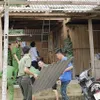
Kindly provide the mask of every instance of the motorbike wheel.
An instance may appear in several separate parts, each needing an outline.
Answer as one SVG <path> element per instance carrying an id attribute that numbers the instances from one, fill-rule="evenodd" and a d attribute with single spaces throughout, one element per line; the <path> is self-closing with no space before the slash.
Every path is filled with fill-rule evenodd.
<path id="1" fill-rule="evenodd" d="M 94 95 L 97 91 L 100 91 L 100 82 L 96 82 L 98 81 L 94 82 L 93 82 L 89 88 L 88 91 L 89 96 L 91 97 L 91 100 L 95 100 Z"/>

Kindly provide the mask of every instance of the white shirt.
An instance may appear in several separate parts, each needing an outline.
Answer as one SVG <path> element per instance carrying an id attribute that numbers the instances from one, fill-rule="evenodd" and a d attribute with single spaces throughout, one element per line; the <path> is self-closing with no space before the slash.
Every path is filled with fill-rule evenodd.
<path id="1" fill-rule="evenodd" d="M 31 57 L 32 61 L 37 61 L 37 58 L 38 56 L 36 47 L 31 47 L 30 52 Z"/>

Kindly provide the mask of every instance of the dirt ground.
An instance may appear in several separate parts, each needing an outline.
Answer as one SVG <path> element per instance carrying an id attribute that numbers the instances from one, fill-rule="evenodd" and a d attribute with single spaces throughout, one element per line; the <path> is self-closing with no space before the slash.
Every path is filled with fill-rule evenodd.
<path id="1" fill-rule="evenodd" d="M 77 81 L 73 80 L 73 82 L 72 80 L 68 86 L 68 88 L 67 92 L 70 99 L 71 100 L 84 100 L 83 97 L 81 89 L 81 87 L 79 86 Z M 55 100 L 55 96 L 53 91 L 51 90 L 53 89 L 49 89 L 49 90 L 42 91 L 39 93 L 35 94 L 36 100 Z M 22 100 L 23 97 L 21 92 L 19 86 L 15 86 L 14 100 Z M 59 97 L 60 99 L 58 100 L 61 100 L 60 90 L 60 86 L 58 83 L 58 88 L 57 88 L 59 93 Z M 0 86 L 0 100 L 1 100 L 1 85 Z M 0 82 L 1 83 L 1 79 Z"/>
<path id="2" fill-rule="evenodd" d="M 81 88 L 78 83 L 77 81 L 73 80 L 73 82 L 72 80 L 68 86 L 68 90 L 67 91 L 68 95 L 70 98 L 70 100 L 84 100 L 83 97 Z M 37 99 L 38 100 L 55 100 L 55 96 L 53 91 L 51 90 L 53 89 L 48 89 L 50 90 L 43 91 L 37 94 L 35 94 L 35 96 Z M 60 97 L 61 98 L 60 91 L 60 86 L 58 83 L 58 89 L 57 87 L 59 94 L 59 99 Z M 60 100 L 61 100 L 61 99 L 60 99 Z"/>

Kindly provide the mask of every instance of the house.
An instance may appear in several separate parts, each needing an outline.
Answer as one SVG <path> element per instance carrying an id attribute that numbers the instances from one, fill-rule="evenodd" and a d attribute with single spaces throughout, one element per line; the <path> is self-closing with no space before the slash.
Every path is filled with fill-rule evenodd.
<path id="1" fill-rule="evenodd" d="M 22 41 L 26 41 L 28 45 L 32 40 L 36 41 L 36 45 L 41 56 L 44 58 L 45 62 L 50 63 L 54 61 L 55 61 L 54 52 L 55 48 L 62 48 L 64 44 L 64 40 L 66 39 L 69 34 L 70 36 L 73 44 L 74 60 L 75 69 L 76 74 L 78 74 L 83 70 L 88 68 L 90 62 L 93 69 L 94 69 L 94 55 L 95 53 L 99 53 L 99 39 L 100 15 L 100 5 L 99 7 L 100 2 L 96 0 L 95 1 L 89 0 L 86 1 L 82 0 L 64 0 L 60 1 L 52 0 L 45 1 L 47 0 L 35 1 L 37 0 L 27 1 L 19 0 L 21 1 L 11 0 L 13 1 L 9 1 L 10 6 L 9 9 L 9 35 L 9 41 L 13 40 L 17 37 L 21 37 Z M 0 28 L 0 49 L 1 55 L 2 53 L 2 47 L 3 37 L 1 37 L 5 34 L 3 32 L 4 26 L 4 18 L 3 11 L 4 9 L 2 5 L 0 8 L 1 13 Z M 0 57 L 0 66 L 2 66 L 2 55 Z M 4 2 L 0 0 L 0 4 L 4 4 Z"/>

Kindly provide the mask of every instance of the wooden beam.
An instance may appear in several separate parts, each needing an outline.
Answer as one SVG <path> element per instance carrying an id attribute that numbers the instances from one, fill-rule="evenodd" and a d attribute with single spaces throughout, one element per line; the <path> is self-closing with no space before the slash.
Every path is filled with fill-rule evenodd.
<path id="1" fill-rule="evenodd" d="M 93 77 L 95 75 L 94 70 L 95 70 L 94 65 L 94 44 L 93 37 L 93 33 L 92 20 L 90 18 L 88 21 L 88 27 L 89 33 L 89 37 L 90 49 L 90 55 L 91 63 L 92 73 Z"/>
<path id="2" fill-rule="evenodd" d="M 0 17 L 0 71 L 2 71 L 2 59 L 3 61 L 2 56 L 2 26 L 1 15 Z"/>
<path id="3" fill-rule="evenodd" d="M 92 16 L 92 15 L 91 16 L 89 15 L 90 13 L 68 13 L 68 14 L 67 13 L 49 13 L 47 14 L 47 13 L 31 13 L 29 12 L 29 13 L 25 13 L 26 12 L 22 13 L 21 11 L 20 13 L 16 12 L 14 13 L 14 12 L 10 12 L 9 16 L 10 15 L 10 17 L 13 17 L 13 18 L 36 18 L 36 19 L 39 19 L 40 18 L 40 19 L 42 18 L 42 19 L 47 19 L 48 20 L 48 19 L 52 19 L 53 20 L 54 17 L 54 21 L 56 19 L 58 20 L 62 18 L 67 18 L 67 17 L 74 17 L 74 18 L 79 18 L 79 19 L 89 19 L 89 18 L 92 18 L 93 19 L 93 18 L 99 18 L 100 19 L 100 17 L 97 16 L 97 15 L 100 15 L 100 13 L 95 14 L 95 16 Z M 91 13 L 92 14 L 94 15 L 94 13 Z M 40 18 L 41 17 L 41 18 Z"/>
<path id="4" fill-rule="evenodd" d="M 64 19 L 63 22 L 63 39 L 64 41 L 67 37 L 67 29 L 66 24 L 68 20 L 66 19 Z"/>
<path id="5" fill-rule="evenodd" d="M 66 21 L 68 20 L 64 19 L 62 22 L 61 33 L 61 48 L 63 48 L 64 44 L 64 40 L 65 40 L 67 36 L 67 32 Z"/>
<path id="6" fill-rule="evenodd" d="M 9 14 L 9 16 L 13 16 L 26 17 L 24 16 L 31 17 L 56 17 L 54 18 L 61 17 L 59 18 L 63 17 L 66 17 L 67 14 L 63 13 L 25 13 L 27 12 L 23 13 L 13 13 L 13 12 Z"/>
<path id="7" fill-rule="evenodd" d="M 32 16 L 26 17 L 28 16 L 24 17 L 26 16 L 22 17 L 24 16 L 19 17 L 15 16 L 10 16 L 11 20 L 12 18 L 16 20 L 17 19 L 19 19 L 20 22 L 20 19 L 26 20 L 30 20 L 28 21 L 33 20 L 64 20 L 64 18 L 62 17 L 41 17 L 43 16 L 37 17 L 33 16 L 32 18 Z"/>
<path id="8" fill-rule="evenodd" d="M 27 5 L 31 5 L 29 4 L 36 5 L 53 5 L 51 4 L 56 5 L 84 5 L 82 4 L 87 5 L 99 5 L 100 4 L 99 0 L 98 2 L 94 1 L 90 2 L 86 1 L 81 1 L 81 0 L 77 2 L 78 1 L 74 1 L 62 0 L 63 1 L 59 0 L 55 0 L 51 1 L 53 0 L 50 0 L 46 1 L 48 0 L 36 1 L 37 0 L 33 1 L 27 1 L 15 0 L 17 1 L 13 0 L 9 0 L 9 4 L 13 5 L 11 4 L 16 5 L 16 4 Z M 0 1 L 0 4 L 4 4 L 4 1 Z"/>

